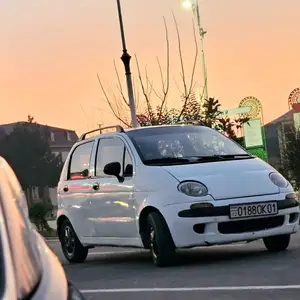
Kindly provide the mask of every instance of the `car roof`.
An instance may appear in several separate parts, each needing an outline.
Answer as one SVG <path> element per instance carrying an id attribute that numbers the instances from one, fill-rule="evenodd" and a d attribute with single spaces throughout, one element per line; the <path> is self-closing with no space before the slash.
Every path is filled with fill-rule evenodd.
<path id="1" fill-rule="evenodd" d="M 86 138 L 85 138 L 82 140 L 79 139 L 77 143 L 76 144 L 83 142 L 87 142 L 92 141 L 96 138 L 108 136 L 113 135 L 119 135 L 123 133 L 130 132 L 145 130 L 156 128 L 178 127 L 197 126 L 202 127 L 206 127 L 202 125 L 190 124 L 171 124 L 169 125 L 155 125 L 147 126 L 132 128 L 124 128 L 124 130 L 121 126 L 120 128 L 122 128 L 122 131 L 118 131 L 108 132 L 96 134 L 93 136 Z"/>
<path id="2" fill-rule="evenodd" d="M 126 132 L 130 132 L 134 131 L 143 130 L 151 128 L 158 128 L 175 127 L 183 127 L 192 126 L 196 126 L 205 127 L 201 125 L 184 124 L 171 124 L 169 125 L 158 125 L 146 126 L 134 128 L 127 128 L 123 130 Z"/>

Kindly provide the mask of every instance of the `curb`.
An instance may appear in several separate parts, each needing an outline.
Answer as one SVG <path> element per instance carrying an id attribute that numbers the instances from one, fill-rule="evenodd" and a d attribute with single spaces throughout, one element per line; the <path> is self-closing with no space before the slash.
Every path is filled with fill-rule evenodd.
<path id="1" fill-rule="evenodd" d="M 45 240 L 49 242 L 59 242 L 59 239 L 57 238 L 51 238 L 43 237 L 44 239 Z"/>

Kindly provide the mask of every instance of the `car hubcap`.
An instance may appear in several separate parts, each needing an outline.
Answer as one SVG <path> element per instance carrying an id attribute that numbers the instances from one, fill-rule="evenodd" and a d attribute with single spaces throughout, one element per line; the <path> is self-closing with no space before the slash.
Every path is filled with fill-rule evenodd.
<path id="1" fill-rule="evenodd" d="M 71 255 L 73 254 L 75 247 L 75 238 L 72 229 L 70 227 L 66 227 L 64 232 L 64 236 L 65 248 L 68 254 Z"/>
<path id="2" fill-rule="evenodd" d="M 153 227 L 151 227 L 150 230 L 150 247 L 153 258 L 155 261 L 157 258 L 157 248 L 155 236 L 155 231 Z"/>

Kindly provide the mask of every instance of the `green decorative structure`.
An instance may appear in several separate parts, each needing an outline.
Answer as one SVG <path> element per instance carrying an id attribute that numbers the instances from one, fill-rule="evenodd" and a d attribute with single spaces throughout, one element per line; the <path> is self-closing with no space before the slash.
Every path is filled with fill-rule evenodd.
<path id="1" fill-rule="evenodd" d="M 257 147 L 255 148 L 247 149 L 249 153 L 250 152 L 253 156 L 254 155 L 267 162 L 268 160 L 267 154 L 264 147 Z"/>
<path id="2" fill-rule="evenodd" d="M 300 130 L 300 87 L 296 88 L 290 93 L 290 94 L 288 98 L 289 108 L 289 110 L 293 110 L 293 116 L 294 126 L 297 132 L 298 131 Z"/>
<path id="3" fill-rule="evenodd" d="M 239 107 L 250 107 L 250 111 L 243 116 L 250 118 L 249 124 L 244 124 L 244 140 L 246 149 L 252 154 L 267 162 L 268 161 L 267 150 L 266 140 L 264 126 L 264 122 L 262 106 L 260 101 L 257 97 L 249 96 L 240 101 Z M 255 129 L 256 133 L 252 131 L 252 135 L 248 135 L 248 131 L 245 130 L 247 125 L 249 131 L 249 125 L 251 126 L 251 123 L 256 125 L 257 128 Z M 258 135 L 254 141 L 249 142 L 250 139 L 255 139 L 255 137 L 253 138 L 253 135 Z M 262 122 L 263 126 L 259 126 Z"/>

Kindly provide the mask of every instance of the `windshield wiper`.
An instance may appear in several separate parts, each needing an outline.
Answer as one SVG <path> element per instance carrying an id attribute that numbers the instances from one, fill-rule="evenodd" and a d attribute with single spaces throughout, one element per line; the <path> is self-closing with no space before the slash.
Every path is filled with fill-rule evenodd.
<path id="1" fill-rule="evenodd" d="M 226 157 L 230 158 L 233 157 L 231 158 L 242 157 L 252 157 L 252 155 L 246 154 L 226 154 L 224 155 L 215 155 L 215 156 L 224 158 L 228 158 Z"/>
<path id="2" fill-rule="evenodd" d="M 250 158 L 254 158 L 254 156 L 247 154 L 237 154 L 223 155 L 219 155 L 215 154 L 217 155 L 207 156 L 199 156 L 195 155 L 195 156 L 174 157 L 169 157 L 157 158 L 145 160 L 143 162 L 148 165 L 153 164 L 174 164 L 191 163 L 195 163 L 204 161 L 206 162 L 213 161 L 226 160 L 245 159 Z"/>
<path id="3" fill-rule="evenodd" d="M 186 158 L 172 157 L 166 157 L 162 158 L 157 158 L 145 160 L 143 162 L 146 164 L 162 164 L 169 163 L 167 164 L 180 163 L 186 163 L 190 162 L 190 159 Z"/>
<path id="4" fill-rule="evenodd" d="M 219 154 L 221 155 L 216 154 L 215 155 L 209 156 L 195 156 L 195 159 L 196 157 L 198 161 L 213 160 L 218 160 L 235 159 L 241 159 L 250 158 L 254 158 L 254 156 L 247 154 L 224 154 L 226 155 Z"/>

